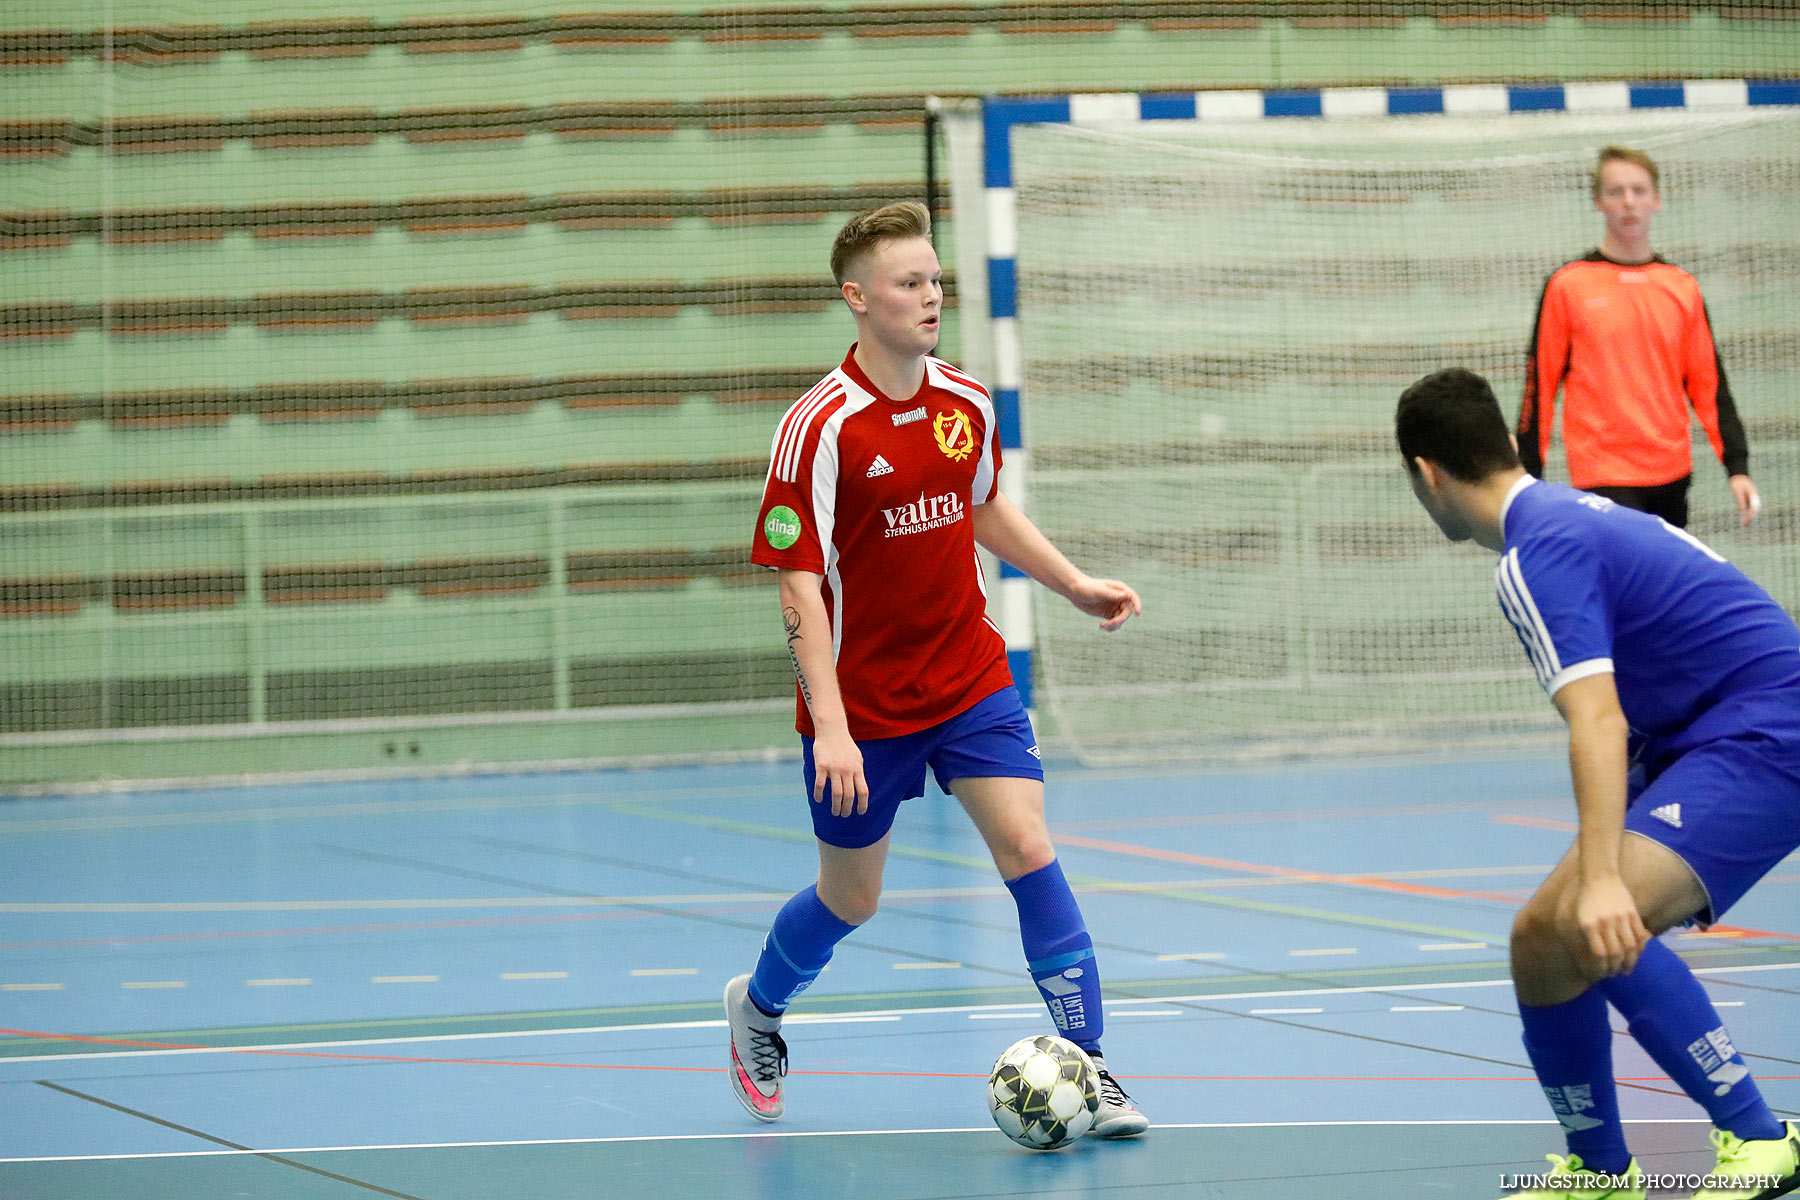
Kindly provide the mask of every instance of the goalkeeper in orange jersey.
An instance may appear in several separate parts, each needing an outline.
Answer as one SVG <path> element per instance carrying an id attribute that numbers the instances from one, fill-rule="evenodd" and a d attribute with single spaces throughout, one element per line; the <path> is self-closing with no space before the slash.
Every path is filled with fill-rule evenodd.
<path id="1" fill-rule="evenodd" d="M 1591 184 L 1594 204 L 1604 219 L 1605 234 L 1595 250 L 1553 272 L 1543 289 L 1529 352 L 1524 394 L 1517 426 L 1520 459 L 1530 474 L 1541 477 L 1553 432 L 1556 394 L 1562 389 L 1564 440 L 1570 484 L 1686 527 L 1691 474 L 1690 405 L 1725 468 L 1741 522 L 1747 525 L 1760 509 L 1760 497 L 1748 473 L 1748 445 L 1718 354 L 1700 288 L 1693 276 L 1652 253 L 1650 222 L 1661 206 L 1658 167 L 1642 150 L 1610 145 L 1600 151 Z"/>

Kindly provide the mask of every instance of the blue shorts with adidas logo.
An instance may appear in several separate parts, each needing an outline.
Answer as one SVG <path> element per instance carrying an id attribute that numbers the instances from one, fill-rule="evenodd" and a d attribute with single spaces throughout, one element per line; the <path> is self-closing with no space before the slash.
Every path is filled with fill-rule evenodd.
<path id="1" fill-rule="evenodd" d="M 1800 845 L 1800 691 L 1788 690 L 1741 694 L 1711 709 L 1685 731 L 1648 747 L 1632 777 L 1632 796 L 1624 826 L 1668 848 L 1690 866 L 1710 901 L 1697 920 L 1702 926 L 1718 921 L 1753 885 Z"/>
<path id="2" fill-rule="evenodd" d="M 902 801 L 924 795 L 926 767 L 930 766 L 942 790 L 949 792 L 952 781 L 965 778 L 1016 777 L 1043 780 L 1038 744 L 1017 688 L 1009 686 L 983 699 L 966 710 L 934 726 L 897 737 L 857 740 L 870 793 L 867 813 L 833 816 L 827 787 L 826 801 L 810 804 L 815 834 L 820 841 L 844 849 L 873 845 L 890 831 Z M 802 736 L 804 793 L 810 803 L 816 776 L 812 738 Z"/>

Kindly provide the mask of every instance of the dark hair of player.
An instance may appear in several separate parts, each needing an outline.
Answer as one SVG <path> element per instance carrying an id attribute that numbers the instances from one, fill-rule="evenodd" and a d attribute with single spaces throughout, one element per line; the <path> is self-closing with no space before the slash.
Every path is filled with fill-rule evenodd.
<path id="1" fill-rule="evenodd" d="M 1396 437 L 1408 472 L 1414 471 L 1416 458 L 1429 459 L 1461 482 L 1476 483 L 1499 471 L 1521 465 L 1509 433 L 1509 428 L 1490 385 L 1482 376 L 1464 367 L 1437 370 L 1412 384 L 1401 394 L 1396 415 Z"/>

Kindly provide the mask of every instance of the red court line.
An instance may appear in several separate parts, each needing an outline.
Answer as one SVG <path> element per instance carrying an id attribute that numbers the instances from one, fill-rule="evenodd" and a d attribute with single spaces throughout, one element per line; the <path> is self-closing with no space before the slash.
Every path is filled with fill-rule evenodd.
<path id="1" fill-rule="evenodd" d="M 1054 830 L 1119 831 L 1135 829 L 1170 828 L 1208 825 L 1282 823 L 1323 820 L 1358 820 L 1405 816 L 1444 815 L 1478 815 L 1486 810 L 1486 803 L 1464 802 L 1394 805 L 1365 808 L 1324 808 L 1241 811 L 1126 818 L 1113 818 L 1057 822 Z"/>
<path id="2" fill-rule="evenodd" d="M 1067 844 L 1135 856 L 1294 879 L 1298 881 L 1326 883 L 1439 898 L 1496 900 L 1515 906 L 1522 902 L 1520 897 L 1504 893 L 1446 888 L 1359 876 L 1347 876 L 1232 860 L 1059 833 L 1054 840 Z M 1752 929 L 1728 925 L 1713 925 L 1701 935 L 1725 938 L 1770 938 L 1800 941 L 1800 934 Z M 1535 818 L 1498 816 L 1494 820 L 1536 825 L 1544 823 Z"/>
<path id="3" fill-rule="evenodd" d="M 1327 883 L 1439 898 L 1496 900 L 1515 906 L 1520 902 L 1517 896 L 1503 893 L 1452 889 L 1358 876 L 1347 876 L 1232 860 L 1059 833 L 1054 839 L 1061 843 L 1134 856 L 1257 874 L 1277 876 L 1307 882 Z"/>
<path id="4" fill-rule="evenodd" d="M 1517 814 L 1493 814 L 1490 819 L 1495 822 L 1533 828 L 1539 828 L 1571 833 L 1578 832 L 1579 827 L 1577 823 L 1556 819 L 1535 817 Z"/>

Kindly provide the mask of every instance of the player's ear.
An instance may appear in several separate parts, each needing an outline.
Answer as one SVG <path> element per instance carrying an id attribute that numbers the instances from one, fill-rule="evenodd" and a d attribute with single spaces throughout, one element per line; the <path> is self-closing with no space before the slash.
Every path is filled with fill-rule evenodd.
<path id="1" fill-rule="evenodd" d="M 846 303 L 853 312 L 860 314 L 867 312 L 867 303 L 860 283 L 853 279 L 844 282 L 839 289 Z"/>

